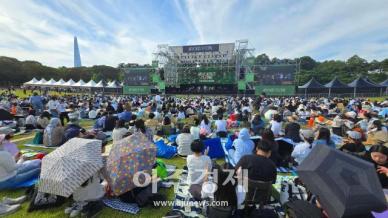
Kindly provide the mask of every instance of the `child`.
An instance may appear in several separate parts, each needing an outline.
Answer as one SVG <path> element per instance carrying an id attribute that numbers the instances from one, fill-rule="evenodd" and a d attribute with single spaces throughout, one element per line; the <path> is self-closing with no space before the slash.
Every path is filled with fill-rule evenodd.
<path id="1" fill-rule="evenodd" d="M 207 172 L 210 172 L 212 168 L 212 164 L 211 160 L 207 154 L 209 149 L 206 149 L 204 154 L 201 154 L 204 150 L 205 145 L 203 144 L 201 140 L 194 140 L 191 144 L 191 150 L 193 154 L 187 156 L 188 179 L 188 183 L 190 186 L 189 190 L 193 197 L 197 200 L 201 200 L 201 195 L 202 183 L 206 180 Z"/>

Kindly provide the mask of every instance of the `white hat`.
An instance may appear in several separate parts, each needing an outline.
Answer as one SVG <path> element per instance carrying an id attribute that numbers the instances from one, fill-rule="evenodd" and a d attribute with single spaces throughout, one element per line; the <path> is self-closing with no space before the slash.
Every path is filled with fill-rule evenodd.
<path id="1" fill-rule="evenodd" d="M 353 119 L 356 118 L 357 114 L 356 112 L 352 111 L 348 112 L 347 113 L 346 111 L 345 116 L 353 118 Z"/>
<path id="2" fill-rule="evenodd" d="M 346 134 L 351 138 L 357 140 L 361 139 L 361 134 L 359 132 L 355 131 L 347 131 Z"/>

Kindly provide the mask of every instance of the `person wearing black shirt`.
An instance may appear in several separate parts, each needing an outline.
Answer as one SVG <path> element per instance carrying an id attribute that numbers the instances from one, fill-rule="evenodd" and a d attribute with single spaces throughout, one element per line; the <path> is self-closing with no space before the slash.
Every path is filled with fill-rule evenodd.
<path id="1" fill-rule="evenodd" d="M 261 181 L 265 182 L 272 181 L 272 184 L 276 182 L 277 171 L 276 170 L 276 165 L 269 158 L 271 155 L 272 144 L 266 141 L 261 141 L 256 144 L 256 153 L 251 155 L 247 155 L 243 156 L 237 164 L 235 168 L 236 172 L 241 175 L 242 171 L 246 169 L 248 172 L 248 178 L 251 180 Z"/>

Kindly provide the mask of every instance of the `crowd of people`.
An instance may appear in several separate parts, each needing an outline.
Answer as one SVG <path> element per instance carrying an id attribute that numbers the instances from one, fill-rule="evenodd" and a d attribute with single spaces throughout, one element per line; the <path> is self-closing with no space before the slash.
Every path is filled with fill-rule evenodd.
<path id="1" fill-rule="evenodd" d="M 175 141 L 168 146 L 176 146 L 178 158 L 185 158 L 191 195 L 198 200 L 204 200 L 203 186 L 208 180 L 208 176 L 216 168 L 220 179 L 226 180 L 224 169 L 234 169 L 237 177 L 244 176 L 243 169 L 248 171 L 247 176 L 249 180 L 276 183 L 277 166 L 299 166 L 316 146 L 328 146 L 358 157 L 374 164 L 382 187 L 388 190 L 388 100 L 378 102 L 365 99 L 315 98 L 283 97 L 267 97 L 263 95 L 256 97 L 204 97 L 128 96 L 76 95 L 59 97 L 55 96 L 42 96 L 35 93 L 28 98 L 19 98 L 13 95 L 4 95 L 0 97 L 0 110 L 10 113 L 15 119 L 1 121 L 0 136 L 0 190 L 12 188 L 13 184 L 22 182 L 40 174 L 40 159 L 25 161 L 18 148 L 11 140 L 15 131 L 34 130 L 36 143 L 51 147 L 57 147 L 76 137 L 102 140 L 105 147 L 109 134 L 112 138 L 114 147 L 122 139 L 139 135 L 144 136 L 151 142 L 177 134 Z M 213 199 L 228 201 L 236 212 L 243 203 L 245 196 L 240 187 L 228 182 L 222 183 L 218 180 L 219 185 Z M 228 160 L 224 166 L 217 165 L 210 159 L 204 141 L 213 138 L 233 138 L 232 145 L 224 150 Z M 103 182 L 96 184 L 90 181 L 100 181 L 91 179 L 87 185 L 99 188 L 103 187 L 104 195 L 109 193 L 109 178 L 102 177 Z M 73 217 L 79 214 L 86 204 L 74 199 L 77 203 L 65 211 Z M 90 129 L 81 127 L 79 121 L 83 119 L 93 120 L 94 124 Z M 279 137 L 292 146 L 289 152 L 281 151 Z M 101 197 L 100 192 L 96 192 L 99 196 L 92 196 L 88 199 L 82 199 L 82 202 L 95 201 Z M 0 214 L 12 210 L 10 205 L 1 205 Z M 142 194 L 143 188 L 138 187 L 130 193 Z M 126 193 L 120 197 L 129 201 Z M 231 194 L 225 195 L 232 189 L 236 190 Z M 151 201 L 156 196 L 150 196 Z"/>

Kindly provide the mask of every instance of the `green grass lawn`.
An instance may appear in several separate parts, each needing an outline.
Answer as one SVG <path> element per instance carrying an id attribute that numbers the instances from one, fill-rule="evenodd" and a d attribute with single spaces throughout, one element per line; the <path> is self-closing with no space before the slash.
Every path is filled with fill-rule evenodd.
<path id="1" fill-rule="evenodd" d="M 140 212 L 136 215 L 131 215 L 105 207 L 99 217 L 109 217 L 113 218 L 128 217 L 140 217 L 155 218 L 164 216 L 172 208 L 166 207 L 157 208 L 149 207 L 141 208 Z M 68 205 L 68 203 L 64 204 L 62 207 L 32 212 L 33 213 L 28 213 L 27 210 L 29 202 L 23 204 L 21 209 L 17 212 L 6 217 L 15 218 L 32 218 L 65 217 L 69 217 L 64 214 L 64 210 Z M 167 164 L 174 165 L 181 169 L 186 164 L 186 160 L 180 157 L 176 157 L 171 159 L 162 159 Z M 18 189 L 20 190 L 4 191 L 0 191 L 0 201 L 4 196 L 11 197 L 18 197 L 24 194 L 25 189 Z M 53 149 L 32 148 L 23 146 L 23 144 L 31 142 L 32 138 L 28 139 L 25 139 L 17 142 L 19 149 L 31 149 L 50 152 Z M 172 188 L 166 189 L 161 189 L 161 193 L 165 194 L 168 200 L 173 200 L 175 195 L 173 186 Z M 16 136 L 12 139 L 19 140 L 26 137 L 33 137 L 34 133 L 29 133 L 31 134 L 27 134 Z M 81 121 L 81 126 L 86 127 L 91 127 L 93 122 L 93 121 L 87 120 Z M 224 160 L 217 160 L 218 163 L 222 163 Z M 71 202 L 70 200 L 67 202 Z"/>

